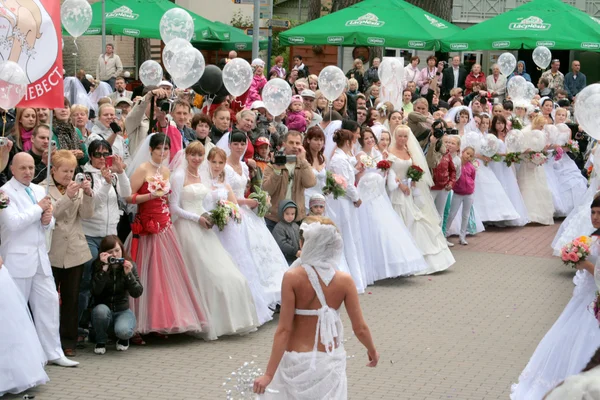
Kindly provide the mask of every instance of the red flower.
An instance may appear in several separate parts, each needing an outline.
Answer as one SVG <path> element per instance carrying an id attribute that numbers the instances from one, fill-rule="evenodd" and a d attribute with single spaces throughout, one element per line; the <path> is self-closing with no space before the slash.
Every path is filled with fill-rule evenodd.
<path id="1" fill-rule="evenodd" d="M 391 168 L 391 163 L 387 160 L 382 160 L 378 162 L 376 166 L 378 169 L 387 170 Z"/>

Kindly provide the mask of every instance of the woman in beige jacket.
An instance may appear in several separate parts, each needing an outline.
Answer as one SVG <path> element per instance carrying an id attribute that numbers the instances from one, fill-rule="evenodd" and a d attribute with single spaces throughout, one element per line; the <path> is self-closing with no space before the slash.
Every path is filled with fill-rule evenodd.
<path id="1" fill-rule="evenodd" d="M 49 257 L 57 289 L 61 293 L 60 327 L 61 340 L 65 354 L 69 357 L 74 356 L 78 330 L 78 298 L 84 263 L 92 258 L 82 229 L 81 218 L 91 218 L 94 210 L 91 185 L 85 178 L 81 184 L 73 180 L 74 171 L 77 166 L 77 158 L 68 150 L 58 150 L 52 158 L 51 178 L 41 183 L 42 187 L 48 186 L 54 209 L 54 216 L 56 221 L 49 253 Z"/>

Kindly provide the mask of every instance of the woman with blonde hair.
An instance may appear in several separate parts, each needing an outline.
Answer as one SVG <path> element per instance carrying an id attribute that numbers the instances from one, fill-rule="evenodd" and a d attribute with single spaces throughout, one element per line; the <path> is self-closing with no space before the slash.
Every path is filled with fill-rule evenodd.
<path id="1" fill-rule="evenodd" d="M 318 83 L 318 76 L 314 74 L 312 74 L 308 76 L 308 83 L 309 89 L 315 92 L 318 90 L 319 90 Z"/>
<path id="2" fill-rule="evenodd" d="M 84 264 L 92 258 L 82 227 L 81 220 L 91 218 L 94 212 L 93 192 L 90 181 L 84 178 L 82 182 L 74 181 L 73 177 L 78 164 L 75 156 L 68 150 L 59 150 L 52 157 L 51 177 L 40 185 L 48 188 L 48 193 L 52 200 L 56 222 L 52 236 L 49 257 L 57 290 L 61 292 L 60 326 L 61 339 L 66 357 L 74 357 L 78 331 L 78 308 L 80 285 L 84 268 Z"/>
<path id="3" fill-rule="evenodd" d="M 254 381 L 254 393 L 263 394 L 265 399 L 347 399 L 346 354 L 343 344 L 343 327 L 339 314 L 339 309 L 343 303 L 349 316 L 354 334 L 367 350 L 368 367 L 376 367 L 379 359 L 370 331 L 363 317 L 358 295 L 352 276 L 344 272 L 336 271 L 343 249 L 342 237 L 331 220 L 323 217 L 308 217 L 301 227 L 302 254 L 285 274 L 283 279 L 281 312 L 270 359 L 265 374 Z"/>
<path id="4" fill-rule="evenodd" d="M 345 93 L 342 93 L 337 99 L 333 101 L 333 110 L 338 112 L 343 118 L 347 118 L 348 115 L 347 110 L 348 105 L 347 102 L 347 97 Z"/>
<path id="5" fill-rule="evenodd" d="M 362 59 L 358 58 L 354 59 L 353 68 L 346 73 L 346 77 L 349 79 L 356 79 L 358 82 L 358 91 L 362 93 L 364 89 L 364 67 Z"/>
<path id="6" fill-rule="evenodd" d="M 87 137 L 91 135 L 91 131 L 88 130 L 87 125 L 89 121 L 89 109 L 84 105 L 79 104 L 75 104 L 71 106 L 71 121 L 74 126 L 81 132 L 83 137 L 87 140 Z"/>
<path id="7" fill-rule="evenodd" d="M 312 110 L 316 112 L 321 115 L 329 111 L 328 110 L 329 101 L 327 100 L 322 92 L 318 90 L 315 94 L 314 110 Z"/>

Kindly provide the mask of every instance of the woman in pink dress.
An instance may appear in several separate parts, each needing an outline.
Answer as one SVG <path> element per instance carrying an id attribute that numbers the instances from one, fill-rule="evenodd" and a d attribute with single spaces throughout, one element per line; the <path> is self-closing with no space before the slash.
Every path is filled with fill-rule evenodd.
<path id="1" fill-rule="evenodd" d="M 205 330 L 206 321 L 199 300 L 199 296 L 188 275 L 180 249 L 171 225 L 171 218 L 168 205 L 168 197 L 170 191 L 168 161 L 170 153 L 170 140 L 165 134 L 159 133 L 149 137 L 149 146 L 150 158 L 136 169 L 130 177 L 132 194 L 127 201 L 138 206 L 136 218 L 132 226 L 133 237 L 129 238 L 126 244 L 127 251 L 137 264 L 141 283 L 145 290 L 140 298 L 132 300 L 132 308 L 137 320 L 137 331 L 142 334 L 153 332 L 163 334 L 188 332 L 199 333 Z"/>

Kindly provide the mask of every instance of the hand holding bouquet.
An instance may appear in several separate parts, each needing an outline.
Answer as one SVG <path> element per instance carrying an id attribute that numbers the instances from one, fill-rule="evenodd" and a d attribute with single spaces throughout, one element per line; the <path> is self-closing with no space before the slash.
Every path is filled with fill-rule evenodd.
<path id="1" fill-rule="evenodd" d="M 513 152 L 511 153 L 507 153 L 504 158 L 504 161 L 509 168 L 513 163 L 518 165 L 521 161 L 521 153 L 519 152 Z"/>
<path id="2" fill-rule="evenodd" d="M 322 190 L 325 196 L 332 194 L 334 199 L 335 199 L 346 194 L 347 182 L 345 178 L 339 175 L 334 174 L 327 170 L 326 175 L 326 180 L 325 185 Z"/>
<path id="3" fill-rule="evenodd" d="M 543 152 L 530 152 L 526 154 L 526 159 L 530 162 L 536 166 L 540 166 L 546 163 L 548 158 Z"/>
<path id="4" fill-rule="evenodd" d="M 3 209 L 7 208 L 10 203 L 10 199 L 7 194 L 3 191 L 0 190 L 0 210 Z"/>
<path id="5" fill-rule="evenodd" d="M 271 206 L 270 197 L 267 192 L 263 190 L 258 186 L 254 186 L 255 192 L 251 193 L 249 196 L 250 199 L 254 199 L 258 202 L 258 206 L 256 211 L 258 216 L 261 218 L 263 218 L 269 210 Z"/>
<path id="6" fill-rule="evenodd" d="M 570 151 L 574 155 L 579 153 L 580 151 L 579 145 L 577 141 L 575 140 L 569 140 L 566 144 L 565 146 L 569 152 Z"/>
<path id="7" fill-rule="evenodd" d="M 422 177 L 424 173 L 423 169 L 418 166 L 413 164 L 412 166 L 408 168 L 407 173 L 407 179 L 411 181 L 412 182 L 419 182 Z"/>
<path id="8" fill-rule="evenodd" d="M 161 174 L 156 174 L 149 180 L 148 187 L 149 191 L 153 197 L 162 197 L 170 192 L 171 189 L 169 180 L 164 178 Z"/>
<path id="9" fill-rule="evenodd" d="M 216 207 L 210 211 L 209 215 L 211 223 L 212 223 L 218 227 L 221 232 L 230 220 L 239 223 L 241 222 L 241 215 L 240 210 L 238 205 L 229 201 L 225 200 L 219 200 Z"/>
<path id="10" fill-rule="evenodd" d="M 387 172 L 391 167 L 391 165 L 390 161 L 386 160 L 382 160 L 377 163 L 376 167 L 384 172 Z"/>
<path id="11" fill-rule="evenodd" d="M 587 236 L 580 236 L 564 246 L 561 250 L 561 258 L 564 264 L 573 268 L 575 268 L 575 264 L 581 261 L 584 261 L 590 253 L 591 238 Z"/>

